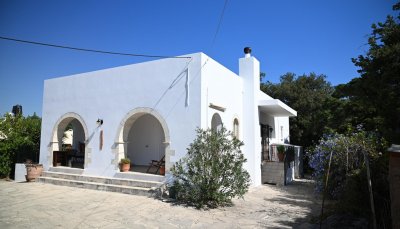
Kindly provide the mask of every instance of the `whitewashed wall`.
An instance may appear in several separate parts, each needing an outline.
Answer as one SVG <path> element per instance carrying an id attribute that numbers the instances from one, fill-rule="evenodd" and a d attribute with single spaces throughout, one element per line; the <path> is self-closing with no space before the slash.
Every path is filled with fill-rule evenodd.
<path id="1" fill-rule="evenodd" d="M 83 126 L 86 126 L 88 133 L 86 137 L 89 151 L 90 162 L 85 169 L 84 173 L 97 175 L 112 176 L 117 170 L 113 162 L 115 156 L 112 151 L 118 135 L 118 128 L 122 121 L 131 110 L 138 107 L 152 108 L 164 118 L 168 125 L 170 137 L 170 149 L 174 151 L 175 156 L 170 157 L 172 162 L 183 156 L 189 143 L 194 139 L 195 135 L 194 129 L 200 125 L 200 77 L 192 78 L 189 87 L 190 94 L 189 101 L 186 101 L 186 74 L 181 74 L 189 63 L 189 59 L 163 59 L 143 63 L 119 67 L 58 78 L 47 80 L 44 83 L 43 108 L 40 161 L 47 169 L 51 164 L 48 155 L 56 122 L 64 115 L 71 112 L 78 114 L 83 120 Z M 188 67 L 189 77 L 200 71 L 200 54 L 192 54 L 192 59 Z M 99 134 L 102 129 L 104 133 L 103 151 L 99 149 Z M 104 119 L 104 124 L 100 127 L 95 123 L 98 118 Z"/>
<path id="2" fill-rule="evenodd" d="M 214 113 L 218 113 L 222 119 L 223 125 L 227 130 L 232 131 L 233 129 L 233 122 L 236 117 L 239 121 L 239 138 L 242 139 L 242 110 L 243 112 L 242 103 L 242 79 L 237 75 L 229 70 L 206 55 L 202 55 L 202 60 L 206 63 L 202 69 L 202 121 L 201 128 L 211 128 L 211 120 Z M 225 111 L 221 111 L 210 107 L 210 103 L 225 108 Z"/>
<path id="3" fill-rule="evenodd" d="M 290 143 L 289 138 L 289 117 L 274 117 L 274 127 L 273 125 L 275 135 L 273 135 L 273 137 L 270 142 L 273 143 Z"/>
<path id="4" fill-rule="evenodd" d="M 138 123 L 132 122 L 136 117 L 128 120 L 134 109 L 152 110 L 165 121 L 170 136 L 169 147 L 171 156 L 166 162 L 171 164 L 185 155 L 188 147 L 195 137 L 195 128 L 200 127 L 205 129 L 211 127 L 211 120 L 214 113 L 219 113 L 225 128 L 232 131 L 235 117 L 239 122 L 239 138 L 244 141 L 245 145 L 242 149 L 248 161 L 245 165 L 251 176 L 253 185 L 259 185 L 261 181 L 261 140 L 259 123 L 264 120 L 274 126 L 274 141 L 279 141 L 282 133 L 285 139 L 289 134 L 289 127 L 288 118 L 276 118 L 258 113 L 258 100 L 271 97 L 259 92 L 259 62 L 254 58 L 240 58 L 239 76 L 202 53 L 188 55 L 193 59 L 165 59 L 58 78 L 46 80 L 44 84 L 40 162 L 47 168 L 51 165 L 50 153 L 56 126 L 61 117 L 66 117 L 70 114 L 82 121 L 83 132 L 85 132 L 87 157 L 85 161 L 86 165 L 84 173 L 90 175 L 113 176 L 117 170 L 116 163 L 116 149 L 122 136 L 121 131 L 124 121 L 133 123 L 134 128 L 145 130 L 145 125 L 150 126 L 154 124 L 149 120 Z M 159 158 L 164 146 L 157 147 L 157 142 L 161 141 L 163 133 L 148 133 L 141 136 L 127 131 L 127 143 L 122 147 L 143 153 L 131 155 L 133 164 L 144 164 L 148 161 Z M 103 150 L 99 148 L 99 131 L 103 131 Z M 210 103 L 226 109 L 224 111 L 211 108 Z M 153 142 L 146 142 L 148 135 L 154 135 Z M 103 119 L 104 123 L 100 127 L 96 122 L 98 118 Z M 284 127 L 281 132 L 280 126 Z"/>

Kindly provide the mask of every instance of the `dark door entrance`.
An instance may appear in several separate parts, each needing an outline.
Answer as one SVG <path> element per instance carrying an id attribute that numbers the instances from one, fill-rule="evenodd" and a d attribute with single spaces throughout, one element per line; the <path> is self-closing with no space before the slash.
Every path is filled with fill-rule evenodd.
<path id="1" fill-rule="evenodd" d="M 261 157 L 262 161 L 269 161 L 271 160 L 269 152 L 269 141 L 272 128 L 268 125 L 262 124 L 260 124 L 261 134 L 261 138 L 262 138 L 261 142 L 262 150 L 261 154 L 262 158 Z"/>

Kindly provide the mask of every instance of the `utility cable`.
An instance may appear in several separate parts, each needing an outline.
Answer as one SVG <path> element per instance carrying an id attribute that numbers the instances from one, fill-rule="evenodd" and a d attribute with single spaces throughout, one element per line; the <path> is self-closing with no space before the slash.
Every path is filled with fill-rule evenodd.
<path id="1" fill-rule="evenodd" d="M 221 14 L 217 28 L 212 41 L 211 48 L 212 49 L 214 45 L 218 34 L 223 20 L 224 14 L 228 1 L 229 0 L 225 0 L 225 1 L 222 12 L 221 13 Z"/>
<path id="2" fill-rule="evenodd" d="M 13 38 L 5 37 L 0 36 L 0 39 L 5 40 L 13 41 L 23 43 L 52 47 L 59 48 L 68 49 L 78 51 L 82 51 L 98 53 L 107 54 L 117 55 L 128 56 L 140 57 L 155 58 L 168 58 L 187 59 L 191 59 L 191 57 L 179 56 L 173 56 L 153 55 L 137 54 L 127 53 L 123 53 L 108 51 L 96 50 L 83 48 L 79 48 L 67 46 L 58 45 L 45 43 L 37 42 L 33 41 L 23 40 Z"/>

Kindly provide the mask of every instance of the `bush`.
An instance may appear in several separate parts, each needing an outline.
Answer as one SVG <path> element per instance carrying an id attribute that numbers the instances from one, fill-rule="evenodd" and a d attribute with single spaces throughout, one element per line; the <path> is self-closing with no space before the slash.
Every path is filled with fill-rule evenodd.
<path id="1" fill-rule="evenodd" d="M 308 153 L 310 160 L 310 167 L 314 169 L 312 176 L 316 181 L 316 191 L 320 192 L 324 191 L 324 187 L 329 159 L 330 154 L 332 151 L 332 160 L 328 184 L 326 190 L 329 198 L 337 200 L 336 211 L 342 213 L 349 213 L 366 218 L 370 218 L 371 214 L 368 185 L 364 153 L 368 156 L 370 166 L 373 194 L 378 225 L 385 227 L 390 224 L 390 204 L 388 174 L 388 154 L 382 153 L 387 146 L 385 141 L 373 133 L 369 133 L 363 131 L 347 135 L 334 134 L 323 138 L 313 151 Z"/>
<path id="2" fill-rule="evenodd" d="M 41 119 L 35 114 L 26 118 L 21 115 L 14 116 L 10 114 L 6 114 L 3 118 L 0 118 L 0 177 L 9 177 L 13 168 L 13 164 L 17 162 L 22 162 L 28 159 L 30 159 L 37 163 L 40 147 L 40 141 Z"/>
<path id="3" fill-rule="evenodd" d="M 247 171 L 243 169 L 243 164 L 247 161 L 239 148 L 244 144 L 233 136 L 223 128 L 219 131 L 205 130 L 197 129 L 197 138 L 191 143 L 186 156 L 175 163 L 171 170 L 174 180 L 170 188 L 170 194 L 179 201 L 200 208 L 207 206 L 211 208 L 231 204 L 231 199 L 235 197 L 242 197 L 247 191 L 250 184 L 250 177 Z"/>
<path id="4" fill-rule="evenodd" d="M 328 186 L 327 191 L 331 198 L 337 199 L 343 191 L 348 176 L 365 167 L 364 152 L 366 153 L 371 163 L 371 164 L 383 155 L 378 153 L 385 148 L 385 142 L 374 134 L 361 131 L 350 135 L 336 134 L 324 137 L 312 151 L 307 153 L 310 159 L 309 163 L 310 167 L 314 170 L 312 174 L 313 179 L 316 180 L 316 191 L 321 192 L 325 183 L 325 179 L 330 154 L 332 151 L 332 161 Z"/>

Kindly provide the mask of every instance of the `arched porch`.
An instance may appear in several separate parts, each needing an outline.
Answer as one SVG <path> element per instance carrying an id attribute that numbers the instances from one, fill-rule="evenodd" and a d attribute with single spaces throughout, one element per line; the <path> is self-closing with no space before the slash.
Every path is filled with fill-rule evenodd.
<path id="1" fill-rule="evenodd" d="M 123 158 L 129 158 L 131 161 L 131 171 L 138 172 L 147 172 L 147 168 L 153 159 L 158 161 L 164 159 L 165 163 L 165 170 L 169 172 L 171 151 L 169 147 L 170 139 L 169 132 L 167 124 L 160 114 L 151 108 L 136 108 L 128 113 L 120 124 L 115 144 L 116 158 L 115 162 L 118 163 Z M 148 172 L 151 173 L 155 173 L 156 169 L 154 168 Z"/>

